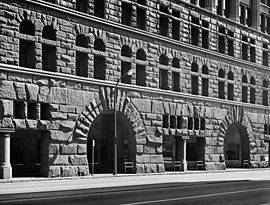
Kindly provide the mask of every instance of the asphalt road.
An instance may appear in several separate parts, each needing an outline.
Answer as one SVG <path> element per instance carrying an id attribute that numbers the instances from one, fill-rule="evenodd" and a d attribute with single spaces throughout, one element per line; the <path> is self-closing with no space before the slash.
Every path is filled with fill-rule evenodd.
<path id="1" fill-rule="evenodd" d="M 231 181 L 180 183 L 167 183 L 148 185 L 143 185 L 120 187 L 89 189 L 63 191 L 19 194 L 1 195 L 0 204 L 32 205 L 55 205 L 72 205 L 76 204 L 81 205 L 112 205 L 116 204 L 121 205 L 159 204 L 166 205 L 170 204 L 185 205 L 187 204 L 192 205 L 210 205 L 214 204 L 223 205 L 262 205 L 270 204 L 270 181 L 246 181 Z"/>

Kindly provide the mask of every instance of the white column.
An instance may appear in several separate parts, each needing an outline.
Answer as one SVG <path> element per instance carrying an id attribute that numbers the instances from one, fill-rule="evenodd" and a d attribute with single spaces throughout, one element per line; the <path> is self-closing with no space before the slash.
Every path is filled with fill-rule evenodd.
<path id="1" fill-rule="evenodd" d="M 12 177 L 12 168 L 10 162 L 10 132 L 12 132 L 13 131 L 0 129 L 0 179 L 11 179 Z"/>
<path id="2" fill-rule="evenodd" d="M 183 137 L 180 141 L 180 160 L 182 168 L 182 169 L 184 172 L 187 171 L 187 167 L 186 154 L 186 139 L 183 139 Z"/>

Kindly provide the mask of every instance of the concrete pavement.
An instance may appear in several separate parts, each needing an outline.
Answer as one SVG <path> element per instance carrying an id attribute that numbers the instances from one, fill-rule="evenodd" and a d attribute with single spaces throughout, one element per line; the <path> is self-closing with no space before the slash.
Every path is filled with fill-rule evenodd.
<path id="1" fill-rule="evenodd" d="M 249 180 L 259 180 L 261 181 L 270 180 L 270 169 L 264 169 L 252 170 L 228 170 L 225 172 L 207 172 L 203 171 L 189 172 L 184 174 L 180 172 L 177 172 L 161 174 L 133 175 L 135 174 L 124 175 L 120 174 L 116 176 L 110 175 L 97 175 L 78 178 L 31 178 L 15 178 L 11 181 L 5 181 L 1 180 L 0 187 L 0 196 L 6 194 L 28 193 L 66 190 L 89 189 L 112 187 L 141 185 L 152 184 L 166 183 L 175 182 L 181 182 L 185 183 L 192 182 L 209 182 L 226 181 Z"/>

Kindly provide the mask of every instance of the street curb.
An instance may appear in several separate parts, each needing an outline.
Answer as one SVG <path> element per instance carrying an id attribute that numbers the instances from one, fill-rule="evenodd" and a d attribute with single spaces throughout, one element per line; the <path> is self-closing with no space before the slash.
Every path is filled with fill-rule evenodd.
<path id="1" fill-rule="evenodd" d="M 131 177 L 138 176 L 136 177 L 145 176 L 152 176 L 173 175 L 177 175 L 196 174 L 223 173 L 238 172 L 242 172 L 261 171 L 270 170 L 270 168 L 253 168 L 251 169 L 233 169 L 221 170 L 195 171 L 195 170 L 183 172 L 174 172 L 154 173 L 150 173 L 130 174 L 120 174 L 116 175 L 108 174 L 100 174 L 84 176 L 76 177 L 63 177 L 47 178 L 39 177 L 33 178 L 35 177 L 23 178 L 2 179 L 0 179 L 0 184 L 3 183 L 10 183 L 31 182 L 47 181 L 64 180 L 77 180 L 90 179 L 103 178 L 124 177 Z"/>

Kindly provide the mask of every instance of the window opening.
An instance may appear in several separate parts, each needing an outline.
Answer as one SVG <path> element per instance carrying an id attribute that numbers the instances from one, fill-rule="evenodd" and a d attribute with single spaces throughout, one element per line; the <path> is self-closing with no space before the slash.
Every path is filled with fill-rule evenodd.
<path id="1" fill-rule="evenodd" d="M 42 68 L 43 70 L 55 72 L 56 70 L 56 46 L 43 43 L 42 46 Z M 56 41 L 56 30 L 51 26 L 45 26 L 43 29 L 42 34 L 42 38 L 54 41 Z"/>
<path id="2" fill-rule="evenodd" d="M 223 16 L 223 0 L 217 0 L 216 3 L 216 8 L 217 14 Z"/>
<path id="3" fill-rule="evenodd" d="M 140 6 L 137 6 L 137 28 L 144 30 L 145 30 L 146 18 L 146 9 Z M 145 5 L 145 0 L 141 0 L 136 2 L 139 4 L 140 5 Z"/>
<path id="4" fill-rule="evenodd" d="M 76 10 L 82 12 L 87 13 L 88 7 L 88 0 L 76 0 Z"/>
<path id="5" fill-rule="evenodd" d="M 200 127 L 199 118 L 194 118 L 194 130 L 199 130 Z"/>
<path id="6" fill-rule="evenodd" d="M 188 117 L 188 130 L 193 130 L 193 118 L 192 117 Z"/>
<path id="7" fill-rule="evenodd" d="M 242 59 L 244 60 L 248 60 L 248 43 L 247 45 L 248 40 L 246 36 L 242 36 Z"/>
<path id="8" fill-rule="evenodd" d="M 256 54 L 255 43 L 255 39 L 250 39 L 250 61 L 255 63 L 256 61 Z"/>
<path id="9" fill-rule="evenodd" d="M 218 97 L 222 99 L 225 99 L 225 86 L 224 82 L 225 74 L 224 70 L 220 69 L 218 73 L 218 77 L 221 79 L 218 81 Z"/>
<path id="10" fill-rule="evenodd" d="M 243 75 L 242 78 L 242 102 L 247 102 L 248 97 L 248 93 L 246 92 L 248 91 L 247 87 L 247 83 L 248 83 L 246 75 Z"/>
<path id="11" fill-rule="evenodd" d="M 205 120 L 206 119 L 202 118 L 200 120 L 200 128 L 201 130 L 205 130 Z"/>
<path id="12" fill-rule="evenodd" d="M 169 128 L 169 116 L 167 115 L 163 115 L 163 128 Z"/>
<path id="13" fill-rule="evenodd" d="M 142 64 L 138 64 L 137 62 L 136 67 L 136 85 L 145 86 L 146 86 L 146 66 Z M 144 49 L 138 49 L 136 55 L 136 59 L 141 61 L 145 61 L 146 60 L 146 56 L 144 51 L 142 50 Z"/>
<path id="14" fill-rule="evenodd" d="M 26 117 L 25 114 L 25 102 L 21 101 L 14 101 L 13 107 L 14 105 L 14 118 L 20 119 L 24 119 Z"/>
<path id="15" fill-rule="evenodd" d="M 33 119 L 33 120 L 37 119 L 37 103 L 32 102 L 28 102 L 27 105 L 27 118 L 29 119 Z"/>
<path id="16" fill-rule="evenodd" d="M 35 35 L 35 27 L 33 23 L 31 21 L 27 20 L 23 20 L 20 24 L 20 33 L 33 36 Z"/>
<path id="17" fill-rule="evenodd" d="M 40 120 L 50 120 L 50 105 L 47 103 L 41 103 L 40 106 Z"/>
<path id="18" fill-rule="evenodd" d="M 263 46 L 263 64 L 264 66 L 268 66 L 268 47 L 267 43 L 264 43 Z"/>
<path id="19" fill-rule="evenodd" d="M 76 75 L 79 76 L 84 77 L 88 77 L 88 54 L 86 52 L 76 51 Z M 88 47 L 88 41 L 85 35 L 81 34 L 79 34 L 76 38 L 76 46 L 78 46 L 86 48 Z"/>
<path id="20" fill-rule="evenodd" d="M 101 18 L 104 18 L 105 13 L 104 12 L 105 8 L 105 4 L 104 0 L 94 0 L 94 15 Z"/>
<path id="21" fill-rule="evenodd" d="M 177 129 L 182 129 L 183 118 L 181 116 L 177 116 Z"/>
<path id="22" fill-rule="evenodd" d="M 192 16 L 191 21 L 192 22 L 191 29 L 191 44 L 197 46 L 199 45 L 199 29 L 198 24 L 199 26 L 199 19 L 195 17 Z"/>
<path id="23" fill-rule="evenodd" d="M 251 85 L 250 90 L 250 103 L 255 104 L 256 98 L 255 89 L 256 81 L 255 83 L 255 78 L 253 77 L 251 77 L 250 82 Z"/>
<path id="24" fill-rule="evenodd" d="M 209 23 L 203 20 L 202 21 L 202 47 L 208 49 L 209 47 L 209 33 L 208 29 L 209 27 Z"/>
<path id="25" fill-rule="evenodd" d="M 191 67 L 191 71 L 193 72 L 191 76 L 191 82 L 192 88 L 191 86 L 192 92 L 192 94 L 197 95 L 198 95 L 199 86 L 198 81 L 198 64 L 196 63 L 192 63 Z"/>
<path id="26" fill-rule="evenodd" d="M 160 85 L 160 89 L 168 90 L 168 71 L 163 69 L 160 69 L 159 72 L 159 78 L 160 76 L 159 81 Z"/>
<path id="27" fill-rule="evenodd" d="M 168 33 L 168 25 L 169 21 L 167 16 L 168 12 L 168 8 L 161 5 L 160 6 L 160 16 L 159 29 L 160 35 L 167 37 Z"/>
<path id="28" fill-rule="evenodd" d="M 226 49 L 225 42 L 225 33 L 226 35 L 225 28 L 223 27 L 219 27 L 219 41 L 218 39 L 219 43 L 219 52 L 221 53 L 225 53 L 225 47 Z"/>
<path id="29" fill-rule="evenodd" d="M 180 91 L 180 74 L 177 72 L 172 72 L 172 90 L 175 91 Z"/>
<path id="30" fill-rule="evenodd" d="M 202 95 L 204 96 L 208 96 L 209 92 L 208 93 L 209 87 L 209 82 L 208 78 L 204 77 L 202 77 Z M 202 68 L 202 74 L 207 75 L 209 74 L 209 71 L 207 66 L 205 65 L 203 65 Z"/>
<path id="31" fill-rule="evenodd" d="M 171 115 L 170 118 L 170 128 L 176 128 L 176 117 Z"/>
<path id="32" fill-rule="evenodd" d="M 228 82 L 228 100 L 234 100 L 234 86 L 233 82 Z M 228 80 L 233 81 L 234 80 L 233 73 L 230 71 L 229 70 L 228 76 Z"/>
<path id="33" fill-rule="evenodd" d="M 268 82 L 269 81 L 265 80 L 263 82 L 263 105 L 268 106 Z"/>
<path id="34" fill-rule="evenodd" d="M 106 62 L 105 56 L 101 55 L 94 54 L 94 78 L 98 79 L 105 80 L 105 76 Z M 104 42 L 100 39 L 96 39 L 94 43 L 94 49 L 100 51 L 105 52 L 105 46 Z"/>
<path id="35" fill-rule="evenodd" d="M 130 3 L 122 2 L 122 24 L 129 26 L 131 26 L 132 6 Z"/>
<path id="36" fill-rule="evenodd" d="M 172 13 L 173 18 L 172 19 L 172 38 L 176 40 L 179 40 L 180 38 L 180 24 L 179 20 L 180 16 L 180 12 L 175 10 L 173 10 Z"/>
<path id="37" fill-rule="evenodd" d="M 234 33 L 232 31 L 228 30 L 228 55 L 233 56 L 234 56 L 234 39 L 233 41 L 234 37 Z"/>

